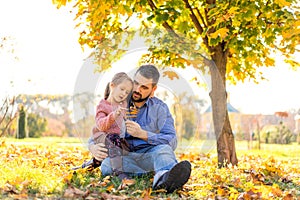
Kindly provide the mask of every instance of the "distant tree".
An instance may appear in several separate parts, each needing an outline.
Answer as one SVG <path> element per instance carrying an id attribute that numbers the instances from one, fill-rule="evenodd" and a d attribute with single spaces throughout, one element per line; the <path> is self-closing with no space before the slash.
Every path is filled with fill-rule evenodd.
<path id="1" fill-rule="evenodd" d="M 68 135 L 68 132 L 66 131 L 66 127 L 64 123 L 60 120 L 59 119 L 49 118 L 47 116 L 47 125 L 46 132 L 45 130 L 42 134 L 42 136 L 53 136 L 60 137 Z"/>
<path id="2" fill-rule="evenodd" d="M 19 111 L 18 127 L 18 132 L 17 137 L 18 139 L 22 139 L 26 137 L 26 113 L 23 106 L 22 105 Z"/>
<path id="3" fill-rule="evenodd" d="M 293 142 L 293 133 L 284 125 L 282 121 L 280 121 L 279 125 L 275 128 L 277 129 L 276 134 L 275 143 L 280 144 L 291 144 L 289 143 Z"/>
<path id="4" fill-rule="evenodd" d="M 262 133 L 261 137 L 261 141 L 266 143 L 277 144 L 289 144 L 292 142 L 296 141 L 296 137 L 295 136 L 288 127 L 284 125 L 282 121 L 277 125 L 269 125 L 264 127 L 261 132 Z"/>
<path id="5" fill-rule="evenodd" d="M 73 124 L 71 120 L 70 114 L 70 110 L 68 110 L 72 100 L 72 97 L 69 95 L 63 94 L 65 95 L 60 95 L 38 94 L 32 95 L 24 94 L 23 94 L 18 96 L 16 100 L 17 103 L 20 104 L 24 105 L 24 109 L 29 113 L 34 113 L 40 115 L 41 117 L 54 119 L 59 120 L 66 125 L 62 127 L 64 127 L 66 132 L 70 133 L 73 127 Z M 55 113 L 50 110 L 50 107 L 54 108 L 59 112 Z"/>
<path id="6" fill-rule="evenodd" d="M 31 137 L 35 137 L 33 138 L 41 137 L 43 132 L 46 130 L 47 122 L 47 120 L 39 115 L 39 114 L 30 113 L 27 118 L 28 136 Z"/>

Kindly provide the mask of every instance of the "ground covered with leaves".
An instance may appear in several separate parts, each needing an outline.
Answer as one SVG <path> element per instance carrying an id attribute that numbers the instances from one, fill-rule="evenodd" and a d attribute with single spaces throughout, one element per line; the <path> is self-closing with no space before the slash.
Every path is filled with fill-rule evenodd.
<path id="1" fill-rule="evenodd" d="M 172 194 L 166 194 L 164 190 L 156 191 L 151 190 L 152 180 L 151 175 L 143 177 L 135 178 L 135 184 L 121 182 L 114 177 L 102 177 L 99 169 L 90 172 L 86 170 L 80 169 L 75 172 L 69 169 L 75 166 L 79 165 L 85 160 L 90 160 L 90 155 L 84 147 L 80 144 L 51 142 L 44 140 L 37 140 L 34 142 L 18 142 L 15 140 L 10 140 L 0 139 L 0 199 L 7 199 L 109 199 L 241 199 L 300 199 L 300 163 L 298 155 L 288 157 L 288 155 L 270 154 L 260 151 L 258 153 L 253 151 L 247 151 L 238 155 L 239 161 L 239 167 L 217 168 L 217 162 L 216 155 L 211 153 L 201 153 L 196 151 L 181 153 L 177 153 L 178 160 L 189 160 L 192 164 L 192 174 L 187 184 L 180 190 L 178 190 Z M 300 145 L 295 144 L 289 149 L 298 148 L 299 153 Z M 277 151 L 283 153 L 282 148 Z M 283 146 L 277 146 L 278 149 Z"/>

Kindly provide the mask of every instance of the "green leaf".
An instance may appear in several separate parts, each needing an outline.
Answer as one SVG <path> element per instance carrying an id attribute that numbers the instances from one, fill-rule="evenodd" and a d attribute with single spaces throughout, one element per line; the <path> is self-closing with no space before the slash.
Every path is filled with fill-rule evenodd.
<path id="1" fill-rule="evenodd" d="M 252 10 L 248 10 L 243 16 L 244 20 L 249 21 L 253 21 L 253 17 L 254 17 Z"/>
<path id="2" fill-rule="evenodd" d="M 179 31 L 183 33 L 187 32 L 188 31 L 190 27 L 188 26 L 188 22 L 187 21 L 183 21 L 182 23 L 181 21 L 178 27 Z"/>
<path id="3" fill-rule="evenodd" d="M 147 20 L 150 21 L 156 16 L 153 15 L 149 15 L 151 16 L 147 17 Z"/>
<path id="4" fill-rule="evenodd" d="M 164 21 L 167 21 L 169 17 L 169 14 L 167 13 L 165 13 L 161 15 L 161 19 Z"/>
<path id="5" fill-rule="evenodd" d="M 131 8 L 127 5 L 123 5 L 124 9 L 129 13 L 132 12 Z"/>

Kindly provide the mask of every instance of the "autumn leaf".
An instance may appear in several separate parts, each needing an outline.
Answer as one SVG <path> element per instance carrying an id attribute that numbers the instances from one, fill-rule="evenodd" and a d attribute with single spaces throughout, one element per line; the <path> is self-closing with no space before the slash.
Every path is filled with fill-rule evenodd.
<path id="1" fill-rule="evenodd" d="M 102 193 L 101 192 L 100 197 L 102 197 L 102 199 L 106 199 L 117 200 L 122 200 L 127 199 L 129 198 L 123 195 L 114 195 L 106 193 Z"/>
<path id="2" fill-rule="evenodd" d="M 109 186 L 105 189 L 109 192 L 115 191 L 115 186 L 113 184 Z"/>
<path id="3" fill-rule="evenodd" d="M 4 140 L 2 141 L 1 142 L 1 143 L 0 147 L 4 147 L 2 148 L 6 147 L 6 144 Z"/>
<path id="4" fill-rule="evenodd" d="M 249 190 L 249 191 L 241 193 L 238 197 L 237 200 L 242 200 L 247 199 L 251 200 L 249 199 L 261 199 L 262 194 L 259 192 L 254 192 L 251 190 Z"/>
<path id="5" fill-rule="evenodd" d="M 137 182 L 133 179 L 123 179 L 121 183 L 118 188 L 118 190 L 121 190 L 126 188 L 135 184 Z"/>
<path id="6" fill-rule="evenodd" d="M 288 194 L 282 198 L 284 199 L 282 200 L 293 200 L 294 199 L 292 194 Z"/>
<path id="7" fill-rule="evenodd" d="M 173 71 L 164 71 L 163 74 L 163 76 L 165 76 L 171 79 L 172 81 L 174 78 L 179 79 L 179 77 L 177 73 Z"/>
<path id="8" fill-rule="evenodd" d="M 220 39 L 225 39 L 227 37 L 229 30 L 230 29 L 225 28 L 221 28 L 219 29 L 215 32 L 210 34 L 210 37 L 214 39 L 216 39 L 218 37 L 222 38 Z"/>
<path id="9" fill-rule="evenodd" d="M 86 193 L 83 191 L 73 187 L 70 187 L 66 189 L 64 195 L 64 197 L 69 198 L 76 198 L 81 197 Z"/>
<path id="10" fill-rule="evenodd" d="M 275 2 L 279 4 L 281 6 L 288 6 L 286 7 L 290 6 L 291 3 L 285 0 L 275 0 Z"/>
<path id="11" fill-rule="evenodd" d="M 152 189 L 150 188 L 144 191 L 143 192 L 141 196 L 143 199 L 144 200 L 149 200 L 154 198 L 152 195 L 151 197 Z"/>
<path id="12" fill-rule="evenodd" d="M 8 183 L 6 183 L 3 190 L 6 192 L 14 194 L 18 194 L 19 192 L 19 190 L 18 192 L 15 186 Z"/>

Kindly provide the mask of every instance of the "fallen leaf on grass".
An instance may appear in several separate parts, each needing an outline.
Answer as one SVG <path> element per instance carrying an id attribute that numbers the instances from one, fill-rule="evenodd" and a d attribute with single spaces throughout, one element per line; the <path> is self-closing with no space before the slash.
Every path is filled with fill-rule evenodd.
<path id="1" fill-rule="evenodd" d="M 165 189 L 159 189 L 152 192 L 158 193 L 167 192 L 167 190 Z"/>
<path id="2" fill-rule="evenodd" d="M 279 197 L 283 194 L 282 193 L 281 189 L 277 188 L 272 188 L 271 191 L 272 189 L 272 194 L 278 197 Z"/>
<path id="3" fill-rule="evenodd" d="M 244 192 L 239 195 L 237 199 L 238 200 L 257 199 L 261 199 L 262 194 L 263 193 L 259 192 L 256 193 L 251 190 L 247 191 L 249 192 Z"/>
<path id="4" fill-rule="evenodd" d="M 293 200 L 294 198 L 292 194 L 286 194 L 288 195 L 284 196 L 283 200 Z"/>
<path id="5" fill-rule="evenodd" d="M 81 197 L 85 195 L 86 193 L 83 191 L 73 187 L 69 187 L 69 188 L 65 190 L 64 197 L 68 198 Z"/>
<path id="6" fill-rule="evenodd" d="M 285 176 L 280 178 L 280 181 L 283 183 L 291 183 L 292 181 L 292 177 L 287 175 Z"/>
<path id="7" fill-rule="evenodd" d="M 5 192 L 13 194 L 18 194 L 19 193 L 15 186 L 8 183 L 6 183 L 3 189 L 4 191 Z"/>
<path id="8" fill-rule="evenodd" d="M 189 195 L 187 191 L 184 191 L 180 190 L 176 192 L 178 193 L 176 194 L 178 194 L 182 197 L 188 197 Z"/>
<path id="9" fill-rule="evenodd" d="M 112 185 L 109 186 L 105 189 L 109 192 L 111 192 L 115 191 L 115 187 L 113 183 Z"/>
<path id="10" fill-rule="evenodd" d="M 122 182 L 118 188 L 118 190 L 120 190 L 125 189 L 125 188 L 130 186 L 136 183 L 137 182 L 133 179 L 123 179 Z"/>
<path id="11" fill-rule="evenodd" d="M 99 182 L 99 185 L 104 187 L 108 185 L 111 181 L 110 179 L 111 177 L 110 176 L 106 176 L 106 178 L 105 176 L 101 182 Z"/>
<path id="12" fill-rule="evenodd" d="M 103 199 L 110 200 L 121 200 L 128 199 L 128 197 L 124 196 L 110 195 L 112 194 L 105 193 L 101 193 L 100 195 Z"/>
<path id="13" fill-rule="evenodd" d="M 23 193 L 19 194 L 15 194 L 9 195 L 11 197 L 16 200 L 28 199 L 28 195 Z"/>
<path id="14" fill-rule="evenodd" d="M 151 196 L 152 190 L 152 188 L 150 188 L 148 189 L 143 191 L 143 194 L 142 192 L 141 197 L 143 197 L 143 200 L 147 200 L 152 199 L 155 197 Z"/>
<path id="15" fill-rule="evenodd" d="M 132 192 L 132 195 L 137 194 L 142 194 L 144 192 L 141 190 L 136 190 Z"/>

